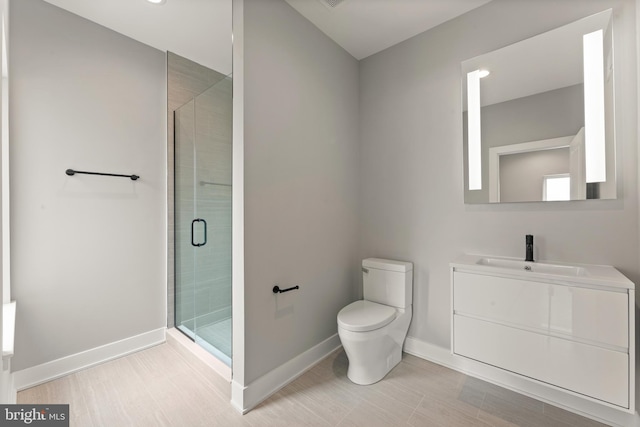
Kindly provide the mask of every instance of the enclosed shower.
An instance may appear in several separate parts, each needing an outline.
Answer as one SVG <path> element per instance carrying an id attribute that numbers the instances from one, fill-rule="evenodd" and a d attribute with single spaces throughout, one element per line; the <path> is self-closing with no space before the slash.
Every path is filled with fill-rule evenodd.
<path id="1" fill-rule="evenodd" d="M 175 295 L 175 327 L 226 364 L 231 365 L 231 196 L 232 80 L 230 76 L 219 81 L 174 112 L 174 157 Z"/>

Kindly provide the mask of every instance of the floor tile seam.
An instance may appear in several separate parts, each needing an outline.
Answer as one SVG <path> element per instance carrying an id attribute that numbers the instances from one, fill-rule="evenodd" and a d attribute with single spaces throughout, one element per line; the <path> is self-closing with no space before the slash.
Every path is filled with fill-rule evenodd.
<path id="1" fill-rule="evenodd" d="M 335 426 L 335 427 L 339 427 L 344 425 L 344 421 L 354 412 L 357 406 L 358 405 L 354 405 L 340 420 Z M 360 404 L 361 402 L 357 403 Z"/>
<path id="2" fill-rule="evenodd" d="M 413 409 L 406 422 L 407 425 L 409 422 L 416 413 L 416 412 L 426 397 L 426 396 L 423 395 L 422 397 L 414 409 Z"/>
<path id="3" fill-rule="evenodd" d="M 484 404 L 487 394 L 487 392 L 483 392 L 482 401 L 480 404 L 480 407 L 476 408 L 478 409 L 478 411 L 476 415 L 476 419 L 487 424 L 493 425 L 493 423 L 491 423 L 491 424 L 484 420 L 483 420 L 480 418 L 481 412 L 484 412 L 490 415 L 493 415 L 483 410 L 482 408 Z"/>
<path id="4" fill-rule="evenodd" d="M 475 415 L 471 416 L 463 412 L 457 411 L 465 415 L 466 415 L 482 424 L 482 426 L 491 427 L 496 427 L 494 423 L 489 422 L 488 420 L 484 420 L 480 418 L 481 413 L 484 412 L 490 415 L 492 414 L 482 410 L 482 406 L 484 403 L 485 398 L 487 394 L 486 392 L 483 392 L 482 401 L 480 407 L 460 400 L 458 395 L 458 401 L 465 403 L 471 406 L 476 409 Z M 448 405 L 450 408 L 456 410 L 450 405 Z"/>

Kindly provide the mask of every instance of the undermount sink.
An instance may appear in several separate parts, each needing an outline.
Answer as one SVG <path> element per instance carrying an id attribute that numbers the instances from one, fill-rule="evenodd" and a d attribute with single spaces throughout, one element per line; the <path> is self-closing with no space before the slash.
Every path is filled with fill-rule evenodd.
<path id="1" fill-rule="evenodd" d="M 587 270 L 582 267 L 568 265 L 530 262 L 520 260 L 512 259 L 489 257 L 482 257 L 475 262 L 480 265 L 490 266 L 499 268 L 503 268 L 545 274 L 549 274 L 575 277 L 588 275 Z"/>

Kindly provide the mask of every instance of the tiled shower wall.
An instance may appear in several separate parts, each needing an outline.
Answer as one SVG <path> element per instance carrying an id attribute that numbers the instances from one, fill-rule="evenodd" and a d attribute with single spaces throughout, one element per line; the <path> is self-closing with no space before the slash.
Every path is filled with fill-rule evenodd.
<path id="1" fill-rule="evenodd" d="M 168 111 L 167 154 L 168 163 L 167 167 L 168 215 L 168 233 L 167 240 L 168 244 L 167 257 L 167 327 L 173 327 L 175 315 L 174 310 L 175 272 L 174 267 L 175 255 L 174 246 L 175 242 L 174 223 L 174 111 L 187 103 L 226 76 L 173 53 L 169 52 L 167 56 Z"/>

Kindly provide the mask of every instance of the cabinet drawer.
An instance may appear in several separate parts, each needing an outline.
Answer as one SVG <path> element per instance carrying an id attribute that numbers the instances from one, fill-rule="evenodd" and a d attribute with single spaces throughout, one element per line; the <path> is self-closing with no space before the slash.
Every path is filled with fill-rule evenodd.
<path id="1" fill-rule="evenodd" d="M 517 326 L 582 340 L 590 343 L 627 348 L 629 340 L 628 305 L 628 294 L 624 293 L 560 285 L 516 279 L 455 272 L 453 278 L 453 303 L 454 313 L 468 315 L 509 325 Z"/>
<path id="2" fill-rule="evenodd" d="M 454 353 L 492 365 L 529 377 L 626 408 L 629 407 L 628 393 L 629 389 L 629 362 L 627 353 L 620 352 L 531 332 L 454 314 Z"/>

